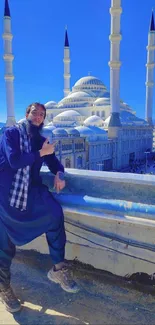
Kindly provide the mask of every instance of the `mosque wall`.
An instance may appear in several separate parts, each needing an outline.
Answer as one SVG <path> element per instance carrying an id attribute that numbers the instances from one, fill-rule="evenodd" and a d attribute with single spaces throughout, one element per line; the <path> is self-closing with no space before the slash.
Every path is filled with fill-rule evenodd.
<path id="1" fill-rule="evenodd" d="M 55 153 L 58 158 L 64 166 L 66 168 L 74 168 L 85 169 L 86 161 L 85 138 L 62 138 L 58 140 L 58 144 L 57 144 Z"/>
<path id="2" fill-rule="evenodd" d="M 118 149 L 117 156 L 121 155 L 120 156 L 120 161 L 121 165 L 120 168 L 124 168 L 132 164 L 134 160 L 137 160 L 137 162 L 141 162 L 139 161 L 145 159 L 145 151 L 152 151 L 152 145 L 153 137 L 152 128 L 150 127 L 145 127 L 133 128 L 126 127 L 128 128 L 122 128 L 119 140 L 117 144 L 117 151 Z M 115 169 L 119 169 L 118 167 Z"/>

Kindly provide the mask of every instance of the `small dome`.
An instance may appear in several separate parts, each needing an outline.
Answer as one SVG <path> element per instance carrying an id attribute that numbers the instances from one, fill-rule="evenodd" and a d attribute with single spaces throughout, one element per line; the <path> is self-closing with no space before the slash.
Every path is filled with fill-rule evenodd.
<path id="1" fill-rule="evenodd" d="M 55 128 L 53 131 L 53 135 L 56 137 L 68 137 L 68 135 L 65 129 L 61 128 Z"/>
<path id="2" fill-rule="evenodd" d="M 103 121 L 100 117 L 96 115 L 93 115 L 89 117 L 84 121 L 84 125 L 89 126 L 103 126 L 104 122 Z"/>
<path id="3" fill-rule="evenodd" d="M 49 109 L 56 108 L 57 104 L 55 101 L 50 101 L 48 102 L 44 105 L 46 109 Z"/>
<path id="4" fill-rule="evenodd" d="M 104 97 L 102 98 L 98 98 L 96 101 L 95 99 L 94 106 L 109 106 L 110 104 L 110 97 Z"/>
<path id="5" fill-rule="evenodd" d="M 49 141 L 52 142 L 53 140 L 53 135 L 52 130 L 48 129 L 50 128 L 44 127 L 43 128 L 40 133 L 43 137 L 48 138 L 49 138 Z"/>
<path id="6" fill-rule="evenodd" d="M 46 125 L 46 127 L 45 128 L 52 131 L 56 128 L 54 125 L 48 125 L 50 124 Z"/>
<path id="7" fill-rule="evenodd" d="M 80 137 L 80 134 L 78 130 L 74 128 L 70 128 L 66 130 L 69 136 L 78 137 Z"/>
<path id="8" fill-rule="evenodd" d="M 97 141 L 97 135 L 89 128 L 85 126 L 81 126 L 74 128 L 79 131 L 77 132 L 79 132 L 81 137 L 85 137 L 88 141 Z"/>
<path id="9" fill-rule="evenodd" d="M 62 117 L 65 117 L 66 119 L 66 117 L 72 120 L 75 118 L 73 117 L 79 117 L 82 115 L 78 112 L 73 110 L 68 110 L 66 111 L 65 111 L 61 113 L 54 117 L 54 120 L 56 120 Z"/>
<path id="10" fill-rule="evenodd" d="M 94 133 L 89 127 L 83 126 L 79 126 L 74 129 L 78 130 L 78 132 L 79 132 L 81 136 L 85 136 L 94 135 Z"/>

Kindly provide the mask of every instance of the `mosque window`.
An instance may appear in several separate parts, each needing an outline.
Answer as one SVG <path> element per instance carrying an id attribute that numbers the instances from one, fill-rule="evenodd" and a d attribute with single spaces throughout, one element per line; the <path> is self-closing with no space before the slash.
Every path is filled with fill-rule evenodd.
<path id="1" fill-rule="evenodd" d="M 63 144 L 62 147 L 62 151 L 71 150 L 72 149 L 72 145 L 70 144 Z"/>
<path id="2" fill-rule="evenodd" d="M 98 110 L 96 113 L 97 116 L 100 116 L 100 112 Z"/>
<path id="3" fill-rule="evenodd" d="M 66 168 L 70 168 L 71 166 L 71 162 L 69 158 L 66 158 L 65 161 L 65 166 Z"/>
<path id="4" fill-rule="evenodd" d="M 105 118 L 105 111 L 102 111 L 101 113 L 101 117 Z"/>
<path id="5" fill-rule="evenodd" d="M 96 112 L 92 111 L 92 115 L 95 115 L 95 113 Z"/>
<path id="6" fill-rule="evenodd" d="M 83 143 L 76 143 L 75 145 L 75 149 L 80 150 L 78 149 L 83 149 Z"/>

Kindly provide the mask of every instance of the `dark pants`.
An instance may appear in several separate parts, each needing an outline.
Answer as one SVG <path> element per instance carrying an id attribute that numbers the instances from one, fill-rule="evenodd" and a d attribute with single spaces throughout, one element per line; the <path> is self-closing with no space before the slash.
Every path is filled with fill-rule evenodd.
<path id="1" fill-rule="evenodd" d="M 53 264 L 56 264 L 63 261 L 64 259 L 66 238 L 64 226 L 64 219 L 63 212 L 61 215 L 54 219 L 46 233 L 47 242 L 49 247 L 50 255 L 52 259 Z M 6 228 L 0 218 L 0 289 L 3 289 L 10 285 L 10 268 L 13 257 L 15 256 L 16 248 L 15 246 L 8 235 Z"/>

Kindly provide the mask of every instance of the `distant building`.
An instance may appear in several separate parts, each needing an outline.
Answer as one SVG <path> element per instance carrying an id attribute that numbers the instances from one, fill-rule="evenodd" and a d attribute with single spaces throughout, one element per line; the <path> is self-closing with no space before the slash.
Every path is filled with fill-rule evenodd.
<path id="1" fill-rule="evenodd" d="M 121 7 L 121 0 L 112 0 L 110 11 L 111 16 L 110 53 L 110 93 L 101 80 L 93 76 L 85 76 L 77 81 L 71 91 L 70 82 L 71 77 L 70 68 L 70 49 L 67 29 L 65 33 L 64 56 L 64 97 L 57 103 L 51 100 L 45 104 L 47 115 L 45 123 L 44 133 L 50 134 L 51 138 L 57 139 L 58 143 L 56 149 L 56 153 L 65 167 L 78 168 L 83 168 L 95 170 L 119 170 L 128 166 L 135 160 L 140 160 L 145 158 L 145 151 L 149 149 L 151 152 L 153 143 L 153 131 L 152 114 L 153 100 L 154 72 L 155 33 L 154 14 L 152 13 L 148 37 L 146 73 L 146 120 L 142 119 L 136 116 L 135 112 L 130 106 L 120 99 L 120 44 L 122 37 L 120 32 L 122 8 Z M 12 65 L 13 57 L 10 51 L 12 41 L 10 12 L 8 0 L 5 0 L 4 23 L 4 57 L 6 68 L 5 81 L 6 79 L 7 105 L 7 126 L 15 123 L 14 113 L 13 92 L 13 80 Z"/>

